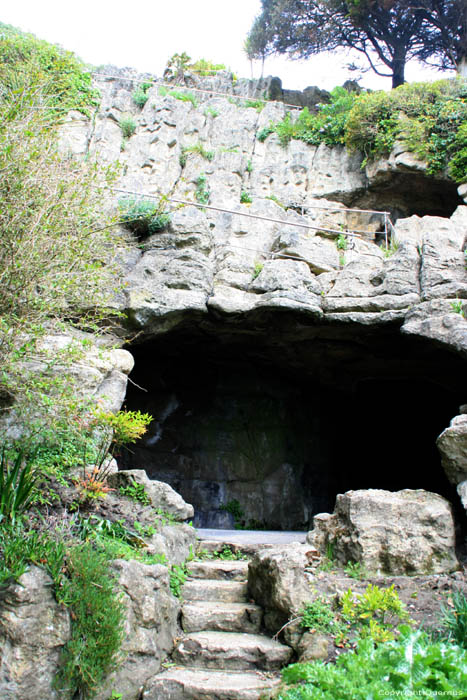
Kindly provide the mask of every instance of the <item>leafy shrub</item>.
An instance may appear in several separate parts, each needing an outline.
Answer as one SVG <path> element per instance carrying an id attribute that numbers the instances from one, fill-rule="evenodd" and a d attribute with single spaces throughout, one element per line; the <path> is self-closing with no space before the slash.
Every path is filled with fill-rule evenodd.
<path id="1" fill-rule="evenodd" d="M 434 698 L 442 695 L 460 699 L 464 698 L 467 685 L 467 652 L 456 646 L 442 643 L 433 643 L 421 632 L 413 632 L 407 627 L 402 627 L 400 639 L 377 646 L 369 639 L 360 640 L 357 651 L 343 654 L 338 658 L 335 665 L 318 662 L 291 665 L 282 672 L 283 681 L 294 686 L 280 691 L 276 700 L 367 700 L 371 698 L 378 700 L 391 696 L 411 698 Z"/>
<path id="2" fill-rule="evenodd" d="M 258 261 L 258 262 L 255 263 L 252 278 L 252 280 L 255 280 L 260 274 L 264 266 L 264 264 Z"/>
<path id="3" fill-rule="evenodd" d="M 125 198 L 119 201 L 119 205 L 121 220 L 134 234 L 141 238 L 157 233 L 165 229 L 169 225 L 171 220 L 170 213 L 164 210 L 161 202 L 157 203 L 153 200 L 142 199 L 138 198 Z"/>
<path id="4" fill-rule="evenodd" d="M 44 107 L 48 118 L 63 118 L 72 109 L 78 110 L 88 117 L 99 102 L 99 92 L 92 87 L 92 75 L 83 62 L 72 53 L 52 44 L 4 25 L 0 39 L 0 80 L 3 90 L 16 90 L 19 95 L 22 88 L 31 89 L 42 85 L 42 91 L 47 97 Z"/>
<path id="5" fill-rule="evenodd" d="M 227 69 L 224 64 L 216 64 L 208 60 L 202 58 L 187 66 L 188 70 L 195 73 L 200 76 L 203 77 L 214 75 L 219 71 Z"/>
<path id="6" fill-rule="evenodd" d="M 152 85 L 152 82 L 142 82 L 133 93 L 132 96 L 133 101 L 138 107 L 143 108 L 147 102 L 149 98 L 147 92 Z"/>
<path id="7" fill-rule="evenodd" d="M 121 129 L 124 139 L 129 138 L 135 133 L 137 126 L 135 119 L 131 116 L 122 116 L 119 121 L 119 125 Z"/>
<path id="8" fill-rule="evenodd" d="M 64 590 L 62 594 L 67 597 L 73 620 L 71 631 L 71 638 L 64 648 L 61 659 L 61 665 L 56 681 L 57 688 L 71 698 L 78 692 L 86 697 L 93 693 L 119 661 L 119 652 L 124 636 L 124 605 L 117 593 L 115 579 L 109 572 L 107 560 L 87 542 L 68 551 L 67 565 L 68 576 L 63 583 Z"/>
<path id="9" fill-rule="evenodd" d="M 159 90 L 159 94 L 162 96 L 168 95 L 178 100 L 185 102 L 190 102 L 195 108 L 198 106 L 198 102 L 196 98 L 192 92 L 182 92 L 181 90 L 177 90 L 173 89 L 168 91 L 164 88 L 162 86 Z"/>
<path id="10" fill-rule="evenodd" d="M 343 250 L 343 251 L 347 250 L 348 244 L 347 237 L 343 234 L 339 234 L 339 235 L 336 240 L 336 246 L 338 250 Z"/>
<path id="11" fill-rule="evenodd" d="M 363 594 L 354 596 L 350 588 L 342 597 L 340 602 L 342 618 L 356 631 L 358 635 L 363 637 L 370 636 L 375 643 L 387 641 L 394 638 L 394 631 L 400 623 L 409 621 L 409 616 L 393 585 L 386 589 L 381 588 L 370 583 Z"/>
<path id="12" fill-rule="evenodd" d="M 240 197 L 240 202 L 243 203 L 252 203 L 253 200 L 251 194 L 244 190 L 242 190 Z"/>
<path id="13" fill-rule="evenodd" d="M 251 108 L 255 109 L 259 113 L 263 110 L 266 104 L 263 100 L 257 100 L 249 99 L 244 102 L 242 106 L 245 108 Z"/>

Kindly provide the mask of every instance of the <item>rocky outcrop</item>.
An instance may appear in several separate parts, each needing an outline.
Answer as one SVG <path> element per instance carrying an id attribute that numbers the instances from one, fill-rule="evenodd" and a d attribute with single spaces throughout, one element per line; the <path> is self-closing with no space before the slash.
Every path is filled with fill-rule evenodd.
<path id="1" fill-rule="evenodd" d="M 459 567 L 455 553 L 455 535 L 453 519 L 449 503 L 438 495 L 423 491 L 405 490 L 394 493 L 371 489 L 352 491 L 337 496 L 334 514 L 322 514 L 314 517 L 314 529 L 309 536 L 308 540 L 324 554 L 331 549 L 334 559 L 344 565 L 349 561 L 361 563 L 367 571 L 394 575 L 407 574 L 411 575 L 448 573 Z"/>
<path id="2" fill-rule="evenodd" d="M 59 606 L 53 596 L 50 577 L 40 568 L 33 566 L 19 578 L 17 583 L 12 584 L 1 592 L 0 603 L 0 696 L 5 700 L 26 700 L 30 698 L 59 700 L 61 693 L 54 688 L 54 680 L 58 667 L 62 647 L 70 639 L 70 620 L 67 610 Z"/>
<path id="3" fill-rule="evenodd" d="M 28 700 L 33 697 L 39 700 L 59 700 L 63 695 L 55 686 L 54 681 L 60 662 L 61 651 L 69 639 L 72 622 L 67 608 L 59 605 L 54 598 L 52 581 L 43 569 L 32 566 L 17 581 L 2 591 L 0 602 L 0 696 L 6 700 Z M 137 700 L 146 681 L 160 671 L 161 663 L 172 649 L 177 632 L 177 622 L 181 602 L 171 594 L 169 584 L 169 571 L 166 566 L 142 564 L 136 561 L 116 560 L 112 565 L 121 591 L 126 613 L 125 622 L 125 633 L 119 665 L 107 679 L 96 695 L 97 700 L 106 700 L 117 687 L 125 700 Z"/>
<path id="4" fill-rule="evenodd" d="M 144 407 L 157 418 L 146 441 L 123 466 L 147 468 L 151 477 L 170 483 L 201 514 L 196 524 L 214 525 L 226 518 L 222 508 L 235 499 L 242 505 L 246 518 L 273 526 L 308 527 L 313 514 L 329 508 L 335 494 L 353 487 L 343 481 L 345 455 L 330 455 L 336 448 L 332 427 L 320 407 L 328 401 L 344 407 L 347 422 L 352 419 L 355 394 L 368 382 L 381 382 L 369 402 L 382 407 L 382 425 L 392 420 L 382 385 L 409 379 L 432 386 L 429 414 L 444 402 L 447 410 L 420 440 L 434 442 L 465 399 L 461 377 L 467 352 L 465 255 L 467 216 L 463 190 L 443 174 L 436 179 L 399 141 L 388 159 L 362 166 L 362 156 L 340 147 L 314 146 L 293 140 L 284 148 L 275 133 L 266 134 L 269 124 L 281 120 L 289 109 L 282 101 L 269 101 L 260 112 L 248 106 L 245 97 L 283 97 L 277 83 L 236 82 L 227 72 L 207 79 L 190 76 L 178 89 L 192 89 L 188 102 L 152 86 L 142 111 L 132 102 L 132 90 L 145 76 L 107 66 L 95 77 L 103 99 L 92 125 L 74 115 L 72 130 L 62 138 L 71 150 L 121 165 L 121 179 L 105 205 L 114 208 L 118 199 L 152 197 L 170 212 L 171 221 L 161 232 L 139 237 L 125 264 L 126 290 L 121 302 L 130 326 L 138 335 L 133 347 L 138 360 L 136 382 L 145 387 L 151 382 L 150 397 L 129 390 L 129 406 Z M 430 456 L 431 466 L 408 486 L 451 495 L 447 483 L 428 483 L 421 477 L 439 470 L 439 459 Z M 390 468 L 379 469 L 388 479 L 377 484 L 368 464 L 361 483 L 398 491 L 406 483 L 391 484 Z M 212 390 L 194 385 L 207 366 L 213 375 L 237 377 L 227 389 L 210 376 Z M 119 119 L 130 114 L 136 123 L 135 134 L 123 141 Z M 255 422 L 244 420 L 246 402 L 255 407 Z M 258 397 L 272 386 L 270 404 L 260 406 Z M 415 445 L 404 472 L 416 470 Z M 313 415 L 309 431 L 295 415 Z M 382 212 L 388 209 L 395 222 L 394 232 Z M 436 394 L 440 386 L 451 397 L 448 401 Z M 360 429 L 356 420 L 351 436 Z M 407 401 L 415 395 L 408 387 Z"/>
<path id="5" fill-rule="evenodd" d="M 165 514 L 177 521 L 184 521 L 193 517 L 194 513 L 193 506 L 185 502 L 180 495 L 176 492 L 166 483 L 152 480 L 148 477 L 145 470 L 141 469 L 136 469 L 132 470 L 121 470 L 112 475 L 109 479 L 109 483 L 118 487 L 123 487 L 131 485 L 134 481 L 144 487 L 144 491 L 149 499 L 151 504 L 154 508 L 158 509 L 161 514 Z"/>

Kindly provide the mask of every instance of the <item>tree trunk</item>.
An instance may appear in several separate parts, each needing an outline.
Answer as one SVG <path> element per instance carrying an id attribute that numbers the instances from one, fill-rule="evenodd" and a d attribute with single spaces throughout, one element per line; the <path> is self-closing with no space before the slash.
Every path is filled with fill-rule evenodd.
<path id="1" fill-rule="evenodd" d="M 403 57 L 395 57 L 392 63 L 393 74 L 392 77 L 392 87 L 393 89 L 405 83 L 405 53 Z"/>

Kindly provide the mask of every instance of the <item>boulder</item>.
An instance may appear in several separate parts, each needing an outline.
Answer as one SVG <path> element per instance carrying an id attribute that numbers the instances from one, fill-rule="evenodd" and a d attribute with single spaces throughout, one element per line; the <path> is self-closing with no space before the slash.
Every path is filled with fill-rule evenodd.
<path id="1" fill-rule="evenodd" d="M 314 516 L 314 529 L 308 539 L 313 544 L 324 554 L 332 547 L 333 555 L 338 562 L 344 565 L 349 561 L 361 563 L 369 572 L 389 574 L 418 574 L 447 573 L 459 568 L 455 553 L 455 537 L 454 524 L 450 504 L 439 495 L 421 490 L 405 490 L 393 492 L 371 489 L 351 491 L 337 496 L 334 513 Z"/>
<path id="2" fill-rule="evenodd" d="M 292 613 L 296 614 L 300 609 L 305 601 L 311 599 L 311 590 L 304 573 L 305 567 L 309 565 L 314 548 L 307 544 L 292 543 L 285 549 L 281 547 L 262 550 L 258 551 L 249 563 L 248 580 L 249 591 L 254 601 L 265 609 L 265 625 L 269 632 L 275 634 L 280 628 L 288 620 Z"/>
<path id="3" fill-rule="evenodd" d="M 467 414 L 461 414 L 452 419 L 449 426 L 441 434 L 438 438 L 436 443 L 441 456 L 441 462 L 444 470 L 449 480 L 453 485 L 457 485 L 463 482 L 467 479 Z"/>
<path id="4" fill-rule="evenodd" d="M 121 470 L 109 477 L 109 484 L 116 487 L 129 485 L 134 481 L 143 486 L 150 500 L 153 507 L 162 511 L 178 521 L 183 521 L 192 518 L 194 514 L 194 510 L 192 505 L 186 503 L 183 499 L 169 484 L 162 482 L 149 479 L 145 471 L 141 469 L 135 469 L 131 470 Z"/>

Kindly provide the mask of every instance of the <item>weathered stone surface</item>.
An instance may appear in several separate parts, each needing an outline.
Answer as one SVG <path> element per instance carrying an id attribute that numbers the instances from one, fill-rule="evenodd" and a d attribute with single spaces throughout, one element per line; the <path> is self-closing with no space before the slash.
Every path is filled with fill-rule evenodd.
<path id="1" fill-rule="evenodd" d="M 245 581 L 248 577 L 248 562 L 245 560 L 232 561 L 226 560 L 218 560 L 214 561 L 191 561 L 188 565 L 188 569 L 190 577 L 197 578 L 201 578 L 225 580 Z"/>
<path id="2" fill-rule="evenodd" d="M 461 414 L 453 418 L 449 426 L 441 434 L 438 438 L 436 443 L 441 456 L 442 466 L 450 482 L 456 486 L 467 479 L 467 414 Z"/>
<path id="3" fill-rule="evenodd" d="M 251 670 L 258 669 L 267 671 L 276 670 L 287 664 L 293 654 L 290 648 L 261 635 L 203 631 L 188 635 L 179 644 L 173 652 L 173 659 L 178 663 L 197 668 L 217 669 L 221 657 L 223 669 L 230 670 Z"/>
<path id="4" fill-rule="evenodd" d="M 360 562 L 370 572 L 393 574 L 419 574 L 451 572 L 458 567 L 455 551 L 455 536 L 453 519 L 450 504 L 439 495 L 420 490 L 405 490 L 394 492 L 371 489 L 352 491 L 338 495 L 333 515 L 326 514 L 315 516 L 314 527 L 310 540 L 322 553 L 326 553 L 327 544 L 332 544 L 334 556 L 339 563 L 345 564 L 349 561 Z"/>
<path id="5" fill-rule="evenodd" d="M 262 609 L 258 606 L 252 604 L 238 603 L 224 603 L 217 601 L 208 602 L 204 601 L 184 603 L 182 617 L 182 626 L 185 633 L 197 632 L 204 630 L 250 633 L 259 633 L 262 619 Z"/>
<path id="6" fill-rule="evenodd" d="M 429 302 L 424 302 L 407 310 L 401 330 L 402 333 L 430 339 L 447 346 L 464 356 L 467 356 L 467 322 L 463 315 L 454 311 L 452 300 L 437 299 Z"/>
<path id="7" fill-rule="evenodd" d="M 177 619 L 180 607 L 179 601 L 171 594 L 169 586 L 169 569 L 160 565 L 147 565 L 134 561 L 116 560 L 113 564 L 123 595 L 123 600 L 126 609 L 125 638 L 122 646 L 123 662 L 107 679 L 97 696 L 97 700 L 106 700 L 116 687 L 126 700 L 137 700 L 146 681 L 160 670 L 161 663 L 173 647 L 173 641 L 177 633 Z"/>
<path id="8" fill-rule="evenodd" d="M 298 662 L 301 663 L 319 660 L 326 660 L 328 656 L 330 641 L 329 637 L 324 634 L 316 632 L 305 632 L 302 636 L 296 650 L 298 657 Z"/>
<path id="9" fill-rule="evenodd" d="M 192 506 L 186 503 L 179 494 L 166 483 L 149 479 L 144 469 L 134 469 L 132 470 L 121 470 L 109 478 L 109 484 L 117 486 L 125 486 L 130 484 L 134 481 L 143 486 L 154 508 L 159 509 L 179 521 L 186 520 L 193 517 L 194 511 Z"/>
<path id="10" fill-rule="evenodd" d="M 58 700 L 62 695 L 52 687 L 57 670 L 62 647 L 70 639 L 70 619 L 67 609 L 58 605 L 53 595 L 52 581 L 43 569 L 31 565 L 29 570 L 21 576 L 17 583 L 11 584 L 2 594 L 0 605 L 0 697 L 4 700 L 28 700 L 32 698 Z"/>
<path id="11" fill-rule="evenodd" d="M 311 546 L 292 543 L 285 549 L 281 547 L 260 551 L 253 557 L 249 565 L 249 572 L 248 583 L 251 597 L 266 610 L 265 625 L 269 632 L 275 634 L 293 612 L 297 613 L 305 601 L 310 599 L 311 591 L 304 575 L 304 571 L 309 562 Z"/>
<path id="12" fill-rule="evenodd" d="M 248 590 L 247 582 L 216 580 L 205 580 L 193 579 L 186 582 L 183 586 L 182 591 L 184 598 L 193 601 L 215 601 L 230 602 L 234 603 L 239 602 L 245 602 Z"/>
<path id="13" fill-rule="evenodd" d="M 211 671 L 207 673 L 205 669 L 175 668 L 158 675 L 149 683 L 142 696 L 144 700 L 259 700 L 262 693 L 278 685 L 280 679 L 271 676 L 270 672 L 266 675 L 257 671 L 244 671 L 240 672 L 228 671 Z"/>

